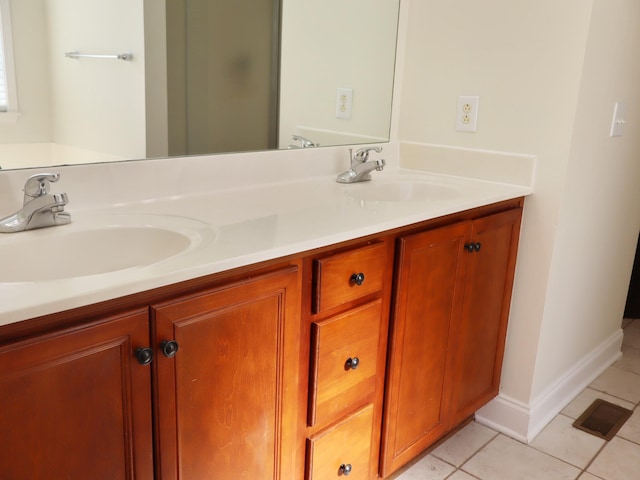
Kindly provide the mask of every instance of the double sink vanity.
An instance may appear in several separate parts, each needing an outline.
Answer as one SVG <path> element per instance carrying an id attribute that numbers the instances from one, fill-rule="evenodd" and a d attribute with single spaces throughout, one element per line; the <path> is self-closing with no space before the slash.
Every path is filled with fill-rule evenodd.
<path id="1" fill-rule="evenodd" d="M 292 480 L 371 479 L 388 477 L 456 427 L 497 394 L 524 199 L 531 187 L 402 169 L 393 160 L 369 182 L 337 184 L 334 164 L 327 167 L 333 174 L 238 184 L 214 167 L 205 175 L 193 158 L 179 172 L 163 172 L 163 161 L 63 168 L 56 190 L 68 192 L 72 222 L 66 225 L 0 236 L 0 386 L 0 443 L 0 467 L 7 478 L 179 479 L 232 478 Z M 213 186 L 190 187 L 190 169 L 202 177 L 218 175 Z M 118 203 L 106 200 L 115 177 L 120 178 Z M 156 196 L 150 195 L 151 177 L 160 184 Z"/>

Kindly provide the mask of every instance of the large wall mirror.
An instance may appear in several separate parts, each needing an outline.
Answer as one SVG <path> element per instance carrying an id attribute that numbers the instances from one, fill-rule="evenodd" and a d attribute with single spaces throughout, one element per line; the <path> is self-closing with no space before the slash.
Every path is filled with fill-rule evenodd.
<path id="1" fill-rule="evenodd" d="M 389 137 L 398 19 L 399 0 L 0 0 L 9 105 L 0 115 L 0 167 L 4 169 L 274 149 L 302 148 L 309 145 L 300 136 L 317 146 L 386 142 Z"/>

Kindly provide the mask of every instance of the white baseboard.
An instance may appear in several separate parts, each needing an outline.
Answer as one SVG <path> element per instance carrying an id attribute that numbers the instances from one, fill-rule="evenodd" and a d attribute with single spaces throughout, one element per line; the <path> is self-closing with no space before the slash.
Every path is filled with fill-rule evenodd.
<path id="1" fill-rule="evenodd" d="M 550 421 L 559 413 L 585 388 L 612 364 L 621 357 L 621 349 L 623 332 L 621 328 L 595 349 L 578 362 L 554 383 L 533 399 L 528 406 L 505 395 L 501 394 L 482 408 L 476 413 L 476 420 L 480 423 L 522 442 L 527 443 L 531 442 Z"/>

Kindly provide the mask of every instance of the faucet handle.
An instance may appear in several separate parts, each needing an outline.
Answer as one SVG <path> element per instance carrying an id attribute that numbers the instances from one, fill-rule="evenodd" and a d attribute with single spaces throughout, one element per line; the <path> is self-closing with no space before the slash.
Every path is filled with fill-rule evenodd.
<path id="1" fill-rule="evenodd" d="M 368 160 L 369 152 L 374 151 L 379 154 L 382 150 L 382 147 L 364 147 L 359 149 L 352 155 L 352 159 L 362 163 L 366 162 Z"/>
<path id="2" fill-rule="evenodd" d="M 45 173 L 41 174 L 35 174 L 28 178 L 23 189 L 24 193 L 24 205 L 33 199 L 48 194 L 50 189 L 50 182 L 56 182 L 60 179 L 60 174 Z"/>

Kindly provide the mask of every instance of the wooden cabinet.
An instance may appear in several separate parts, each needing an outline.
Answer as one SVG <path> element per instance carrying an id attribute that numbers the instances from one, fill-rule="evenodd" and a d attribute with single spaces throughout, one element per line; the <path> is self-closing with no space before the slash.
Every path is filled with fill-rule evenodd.
<path id="1" fill-rule="evenodd" d="M 468 260 L 464 286 L 464 296 L 461 315 L 453 325 L 453 343 L 450 348 L 454 351 L 452 367 L 452 381 L 451 422 L 455 425 L 469 416 L 498 394 L 515 266 L 522 209 L 515 209 L 476 220 L 471 225 L 471 242 L 475 247 L 473 253 L 467 255 Z"/>
<path id="2" fill-rule="evenodd" d="M 327 480 L 346 476 L 350 478 L 366 480 L 377 478 L 386 350 L 388 317 L 392 263 L 392 243 L 387 238 L 313 258 L 306 274 L 311 277 L 310 358 L 306 480 Z"/>
<path id="3" fill-rule="evenodd" d="M 0 329 L 0 477 L 15 480 L 38 478 L 86 478 L 112 480 L 172 480 L 247 478 L 265 480 L 326 480 L 346 476 L 359 480 L 372 480 L 390 475 L 497 395 L 516 255 L 522 200 L 518 199 L 281 259 L 114 300 Z"/>
<path id="4" fill-rule="evenodd" d="M 0 348 L 0 477 L 14 480 L 42 478 L 125 480 L 227 478 L 281 479 L 300 478 L 304 467 L 304 449 L 297 445 L 304 434 L 305 411 L 300 405 L 297 383 L 300 361 L 300 304 L 298 266 L 291 266 L 157 304 L 136 311 L 72 329 L 65 329 Z"/>
<path id="5" fill-rule="evenodd" d="M 398 241 L 396 284 L 390 339 L 382 449 L 381 473 L 384 478 L 399 468 L 478 409 L 497 394 L 498 390 L 515 262 L 521 212 L 520 207 L 503 212 L 401 237 Z"/>
<path id="6" fill-rule="evenodd" d="M 0 348 L 0 477 L 13 480 L 30 480 L 42 478 L 69 479 L 87 478 L 108 480 L 153 479 L 150 365 L 139 365 L 134 356 L 135 350 L 149 345 L 149 328 L 147 310 L 144 309 L 112 317 L 78 328 L 70 328 L 16 343 Z"/>
<path id="7" fill-rule="evenodd" d="M 295 451 L 300 423 L 297 413 L 297 387 L 289 383 L 298 376 L 300 339 L 298 282 L 296 268 L 245 281 L 153 306 L 152 313 L 155 328 L 153 335 L 156 345 L 174 345 L 167 355 L 161 354 L 154 363 L 157 380 L 154 391 L 157 434 L 157 467 L 162 479 L 203 479 L 207 478 L 290 479 L 297 467 Z"/>

